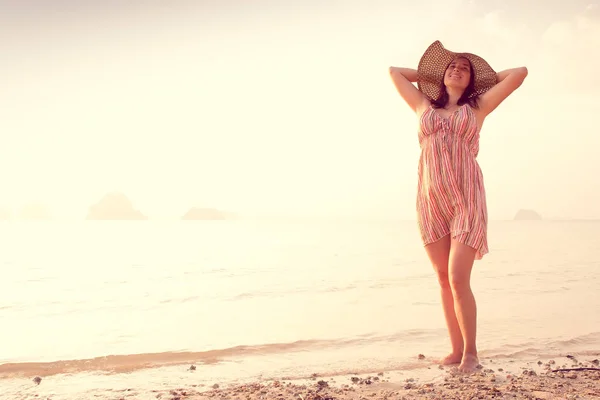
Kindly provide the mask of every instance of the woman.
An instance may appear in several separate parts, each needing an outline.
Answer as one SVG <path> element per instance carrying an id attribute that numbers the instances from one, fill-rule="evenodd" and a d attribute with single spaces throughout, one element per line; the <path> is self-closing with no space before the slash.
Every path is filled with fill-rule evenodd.
<path id="1" fill-rule="evenodd" d="M 523 82 L 528 72 L 525 66 L 496 73 L 482 58 L 470 53 L 457 53 L 446 50 L 438 40 L 426 50 L 419 63 L 418 69 L 390 67 L 390 74 L 400 95 L 418 116 L 421 153 L 418 169 L 417 215 L 420 232 L 427 254 L 437 274 L 441 290 L 442 303 L 452 348 L 451 353 L 440 361 L 442 365 L 459 364 L 459 371 L 470 372 L 479 367 L 476 343 L 476 303 L 469 283 L 473 263 L 488 252 L 487 237 L 487 211 L 483 177 L 476 159 L 479 149 L 479 133 L 486 117 Z"/>

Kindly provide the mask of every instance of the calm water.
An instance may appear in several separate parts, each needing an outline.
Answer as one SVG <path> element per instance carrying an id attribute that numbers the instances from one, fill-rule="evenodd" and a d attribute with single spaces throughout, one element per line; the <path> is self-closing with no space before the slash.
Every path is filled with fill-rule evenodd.
<path id="1" fill-rule="evenodd" d="M 437 282 L 420 243 L 415 222 L 217 221 L 213 222 L 152 222 L 4 223 L 0 225 L 2 279 L 0 283 L 0 364 L 85 359 L 110 355 L 151 354 L 141 361 L 133 355 L 122 359 L 133 371 L 145 364 L 166 365 L 173 356 L 163 352 L 189 351 L 192 360 L 206 361 L 204 376 L 237 373 L 284 374 L 298 376 L 318 370 L 340 372 L 361 369 L 410 368 L 417 354 L 442 355 L 449 348 L 439 300 Z M 600 349 L 600 279 L 600 222 L 491 222 L 489 236 L 491 252 L 474 266 L 473 283 L 479 310 L 479 347 L 483 357 L 551 356 L 567 351 Z"/>

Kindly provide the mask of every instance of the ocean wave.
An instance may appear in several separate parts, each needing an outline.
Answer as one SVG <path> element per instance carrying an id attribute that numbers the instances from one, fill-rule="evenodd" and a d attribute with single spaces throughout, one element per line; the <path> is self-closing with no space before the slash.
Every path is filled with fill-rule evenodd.
<path id="1" fill-rule="evenodd" d="M 252 298 L 279 296 L 285 296 L 309 293 L 314 294 L 320 294 L 344 292 L 362 288 L 372 290 L 385 289 L 397 287 L 399 288 L 408 286 L 414 284 L 414 281 L 420 281 L 430 276 L 428 275 L 418 275 L 416 276 L 410 276 L 401 278 L 365 280 L 356 281 L 343 285 L 335 285 L 318 287 L 312 286 L 302 286 L 291 289 L 289 288 L 283 288 L 280 290 L 260 290 L 241 293 L 229 298 L 228 301 L 237 301 Z"/>
<path id="2" fill-rule="evenodd" d="M 293 342 L 235 346 L 227 348 L 202 351 L 174 351 L 166 352 L 120 355 L 110 355 L 85 359 L 60 360 L 45 362 L 24 362 L 8 363 L 0 365 L 0 379 L 18 376 L 32 376 L 41 374 L 45 376 L 59 374 L 101 371 L 108 372 L 129 372 L 146 368 L 185 364 L 213 364 L 233 358 L 253 356 L 264 356 L 288 353 L 337 349 L 353 346 L 367 345 L 379 342 L 398 342 L 404 340 L 429 337 L 439 335 L 439 332 L 424 330 L 409 330 L 389 335 L 378 336 L 371 334 L 365 334 L 351 338 L 322 340 L 302 340 Z"/>
<path id="3" fill-rule="evenodd" d="M 488 349 L 480 353 L 482 356 L 498 358 L 516 358 L 518 359 L 532 357 L 549 357 L 558 356 L 566 352 L 575 352 L 582 355 L 594 354 L 600 351 L 600 332 L 594 332 L 562 340 L 540 340 L 533 342 L 527 342 L 516 345 L 507 345 L 494 349 Z"/>
<path id="4" fill-rule="evenodd" d="M 350 284 L 346 286 L 331 286 L 320 288 L 315 288 L 314 286 L 298 287 L 294 289 L 285 288 L 277 291 L 269 290 L 270 291 L 264 290 L 241 293 L 231 297 L 227 300 L 232 301 L 236 301 L 255 298 L 266 297 L 288 296 L 309 293 L 313 294 L 341 292 L 353 290 L 359 287 L 354 284 Z"/>
<path id="5" fill-rule="evenodd" d="M 276 356 L 298 352 L 313 352 L 342 350 L 351 347 L 391 345 L 404 344 L 413 346 L 417 343 L 436 341 L 445 334 L 445 329 L 413 329 L 386 335 L 366 334 L 350 338 L 302 340 L 291 342 L 233 346 L 228 348 L 199 351 L 175 351 L 135 354 L 110 355 L 84 359 L 59 360 L 46 362 L 15 362 L 0 365 L 0 379 L 22 376 L 45 376 L 69 373 L 95 372 L 114 373 L 127 373 L 143 369 L 190 364 L 216 364 L 246 357 Z M 481 351 L 480 356 L 486 358 L 519 360 L 533 358 L 556 357 L 567 354 L 576 354 L 582 356 L 597 354 L 600 343 L 600 331 L 562 340 L 539 340 L 506 345 Z M 409 370 L 415 368 L 423 368 L 423 362 L 406 359 L 386 361 L 385 370 Z M 356 370 L 341 371 L 336 369 L 331 371 L 332 375 L 343 373 L 361 373 Z M 362 372 L 377 372 L 370 368 Z"/>

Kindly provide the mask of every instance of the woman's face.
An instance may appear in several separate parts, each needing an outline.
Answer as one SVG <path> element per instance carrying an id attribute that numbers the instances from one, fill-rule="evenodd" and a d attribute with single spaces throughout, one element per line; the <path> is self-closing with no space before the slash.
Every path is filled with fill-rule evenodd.
<path id="1" fill-rule="evenodd" d="M 445 73 L 444 78 L 444 83 L 446 87 L 450 87 L 463 90 L 467 88 L 470 82 L 471 76 L 471 68 L 470 63 L 467 59 L 463 58 L 457 58 L 450 63 Z"/>

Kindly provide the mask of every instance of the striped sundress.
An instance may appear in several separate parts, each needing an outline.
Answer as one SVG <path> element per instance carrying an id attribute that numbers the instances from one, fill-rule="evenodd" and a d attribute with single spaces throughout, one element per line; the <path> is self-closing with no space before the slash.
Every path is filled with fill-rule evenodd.
<path id="1" fill-rule="evenodd" d="M 479 150 L 479 130 L 474 112 L 470 106 L 466 104 L 461 106 L 451 115 L 444 117 L 431 106 L 420 117 L 419 141 L 421 152 L 418 169 L 417 218 L 420 232 L 424 245 L 432 243 L 449 234 L 455 239 L 475 249 L 476 253 L 475 259 L 479 260 L 488 252 L 487 235 L 487 213 L 485 192 L 482 172 L 476 160 Z"/>

